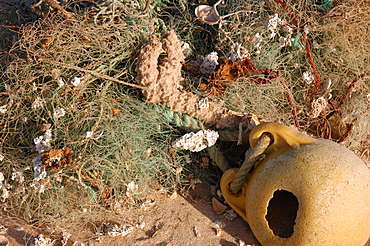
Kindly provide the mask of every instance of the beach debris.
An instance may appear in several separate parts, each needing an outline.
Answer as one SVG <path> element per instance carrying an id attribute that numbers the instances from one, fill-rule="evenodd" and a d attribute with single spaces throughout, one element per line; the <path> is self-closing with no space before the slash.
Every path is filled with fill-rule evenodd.
<path id="1" fill-rule="evenodd" d="M 189 183 L 189 189 L 193 189 L 193 190 L 195 189 L 197 184 L 201 184 L 202 182 L 202 181 L 196 178 L 194 178 L 193 174 L 190 174 L 187 179 L 186 181 Z"/>
<path id="2" fill-rule="evenodd" d="M 5 182 L 5 180 L 4 176 L 2 172 L 0 172 L 0 190 L 2 191 L 2 195 L 1 197 L 4 202 L 7 198 L 8 198 L 10 194 L 8 189 L 12 188 L 11 187 L 11 185 Z"/>
<path id="3" fill-rule="evenodd" d="M 208 108 L 209 106 L 208 97 L 203 97 L 205 98 L 201 98 L 198 103 L 197 106 L 199 109 L 204 108 Z"/>
<path id="4" fill-rule="evenodd" d="M 206 5 L 199 5 L 195 10 L 195 14 L 199 20 L 203 23 L 211 25 L 217 24 L 220 20 L 221 19 L 219 14 L 216 8 L 221 2 L 221 0 L 220 0 L 212 6 Z"/>
<path id="5" fill-rule="evenodd" d="M 183 167 L 178 167 L 171 170 L 173 170 L 173 171 L 176 175 L 180 174 L 183 170 Z"/>
<path id="6" fill-rule="evenodd" d="M 5 232 L 9 229 L 1 224 L 0 225 L 0 234 L 6 233 Z"/>
<path id="7" fill-rule="evenodd" d="M 112 111 L 111 112 L 114 114 L 120 113 L 121 110 L 118 108 L 114 108 L 110 110 Z"/>
<path id="8" fill-rule="evenodd" d="M 217 228 L 212 228 L 215 233 L 216 236 L 219 237 L 221 236 L 222 232 L 223 231 Z"/>
<path id="9" fill-rule="evenodd" d="M 235 219 L 235 217 L 236 219 L 238 215 L 237 214 L 233 209 L 229 209 L 225 211 L 223 215 L 228 221 L 231 221 Z"/>
<path id="10" fill-rule="evenodd" d="M 136 194 L 138 191 L 138 185 L 134 183 L 136 182 L 132 181 L 128 184 L 127 185 L 126 196 L 132 198 L 134 194 Z"/>
<path id="11" fill-rule="evenodd" d="M 251 246 L 251 245 L 247 244 L 249 245 L 246 245 L 246 244 L 243 240 L 239 239 L 238 240 L 239 246 Z"/>
<path id="12" fill-rule="evenodd" d="M 6 246 L 10 243 L 9 242 L 8 238 L 3 235 L 0 235 L 0 246 Z"/>
<path id="13" fill-rule="evenodd" d="M 294 38 L 292 38 L 291 34 L 288 34 L 284 37 L 280 37 L 279 40 L 279 46 L 282 47 L 287 47 L 291 46 L 293 41 L 294 41 Z"/>
<path id="14" fill-rule="evenodd" d="M 64 86 L 65 84 L 64 80 L 62 80 L 64 79 L 60 77 L 58 78 L 57 79 L 58 88 L 60 88 Z"/>
<path id="15" fill-rule="evenodd" d="M 44 101 L 43 99 L 41 99 L 38 95 L 32 104 L 31 107 L 33 109 L 35 109 L 39 108 L 43 105 Z"/>
<path id="16" fill-rule="evenodd" d="M 69 239 L 71 236 L 71 234 L 64 231 L 62 232 L 63 234 L 61 241 L 62 246 L 66 246 L 68 243 Z"/>
<path id="17" fill-rule="evenodd" d="M 85 138 L 92 138 L 94 133 L 93 131 L 88 131 L 84 134 Z"/>
<path id="18" fill-rule="evenodd" d="M 324 97 L 320 97 L 312 101 L 311 106 L 311 110 L 309 114 L 311 118 L 317 118 L 323 110 L 327 107 L 328 103 L 326 99 Z"/>
<path id="19" fill-rule="evenodd" d="M 119 226 L 116 224 L 109 228 L 108 227 L 108 232 L 107 232 L 109 236 L 114 236 L 112 237 L 119 236 L 124 236 L 128 234 L 133 232 L 134 231 L 134 227 L 128 224 L 124 224 Z"/>
<path id="20" fill-rule="evenodd" d="M 42 164 L 42 160 L 43 154 L 41 154 L 35 158 L 34 161 L 34 179 L 35 181 L 39 181 L 45 178 L 47 174 L 45 168 Z"/>
<path id="21" fill-rule="evenodd" d="M 41 181 L 46 178 L 47 174 L 45 168 L 42 164 L 42 160 L 44 156 L 44 153 L 50 150 L 51 146 L 50 142 L 52 138 L 52 133 L 51 129 L 47 129 L 44 133 L 44 134 L 34 139 L 34 144 L 35 142 L 36 150 L 41 154 L 35 158 L 33 162 L 34 164 L 34 183 L 30 185 L 33 186 L 41 192 L 42 194 L 45 189 L 45 185 L 40 182 Z"/>
<path id="22" fill-rule="evenodd" d="M 280 77 L 280 72 L 269 69 L 261 69 L 254 66 L 251 59 L 247 58 L 239 62 L 229 59 L 224 60 L 222 63 L 217 66 L 215 71 L 213 75 L 204 83 L 200 84 L 199 88 L 206 91 L 204 92 L 209 96 L 221 96 L 226 90 L 228 83 L 233 83 L 244 77 L 249 79 L 256 84 L 264 84 L 271 83 L 272 80 Z M 259 74 L 263 75 L 263 77 L 257 75 Z"/>
<path id="23" fill-rule="evenodd" d="M 202 121 L 205 126 L 214 126 L 218 129 L 236 129 L 244 116 L 243 113 L 230 110 L 222 106 L 222 102 L 218 100 L 208 100 L 208 107 L 201 108 L 197 107 L 198 103 L 202 97 L 185 90 L 178 86 L 180 82 L 184 80 L 180 73 L 183 66 L 185 58 L 182 47 L 183 43 L 179 39 L 174 31 L 172 30 L 162 34 L 162 41 L 154 36 L 150 36 L 149 40 L 144 44 L 139 53 L 136 65 L 136 69 L 137 75 L 136 80 L 140 86 L 147 88 L 151 88 L 151 90 L 143 89 L 142 92 L 145 96 L 148 103 L 161 103 L 173 111 L 183 114 L 187 114 L 192 117 Z"/>
<path id="24" fill-rule="evenodd" d="M 196 226 L 193 226 L 193 230 L 194 234 L 195 237 L 199 238 L 201 235 L 199 231 Z"/>
<path id="25" fill-rule="evenodd" d="M 222 198 L 223 200 L 223 196 L 222 193 L 220 189 L 217 189 L 216 192 L 217 197 Z"/>
<path id="26" fill-rule="evenodd" d="M 75 241 L 72 246 L 85 246 L 83 242 L 79 241 Z"/>
<path id="27" fill-rule="evenodd" d="M 51 240 L 51 239 L 46 237 L 42 234 L 40 234 L 34 239 L 34 243 L 31 243 L 31 246 L 53 246 L 53 245 L 55 241 L 56 240 Z"/>
<path id="28" fill-rule="evenodd" d="M 226 226 L 226 224 L 223 220 L 217 219 L 212 222 L 215 223 L 216 227 L 220 229 L 224 229 Z"/>
<path id="29" fill-rule="evenodd" d="M 140 222 L 136 224 L 136 228 L 140 229 L 144 229 L 146 227 L 146 223 L 144 222 Z"/>
<path id="30" fill-rule="evenodd" d="M 168 197 L 172 200 L 173 200 L 177 198 L 178 197 L 178 193 L 175 191 Z"/>
<path id="31" fill-rule="evenodd" d="M 327 78 L 322 85 L 322 91 L 326 93 L 330 92 L 331 90 L 330 88 L 332 84 L 332 82 L 330 78 Z"/>
<path id="32" fill-rule="evenodd" d="M 243 10 L 232 13 L 222 16 L 220 16 L 216 8 L 223 0 L 220 0 L 217 2 L 212 6 L 206 5 L 199 5 L 195 10 L 195 14 L 200 22 L 211 25 L 213 25 L 218 23 L 224 18 L 240 13 L 247 13 L 248 11 Z"/>
<path id="33" fill-rule="evenodd" d="M 70 82 L 73 86 L 78 87 L 76 86 L 80 85 L 81 81 L 81 78 L 77 77 L 73 77 Z"/>
<path id="34" fill-rule="evenodd" d="M 40 153 L 42 153 L 50 149 L 51 147 L 50 142 L 52 138 L 52 133 L 51 129 L 47 129 L 44 134 L 34 139 L 34 142 L 36 146 L 36 150 Z"/>
<path id="35" fill-rule="evenodd" d="M 1 114 L 5 114 L 7 112 L 7 108 L 8 104 L 7 104 L 0 106 L 0 112 Z"/>
<path id="36" fill-rule="evenodd" d="M 11 180 L 13 180 L 19 182 L 21 185 L 25 180 L 25 179 L 22 171 L 13 171 L 12 174 Z"/>
<path id="37" fill-rule="evenodd" d="M 149 158 L 152 152 L 152 148 L 151 147 L 149 148 L 144 151 L 143 150 L 143 155 L 147 158 Z"/>
<path id="38" fill-rule="evenodd" d="M 213 146 L 216 142 L 219 136 L 218 132 L 211 130 L 201 130 L 196 133 L 192 132 L 186 134 L 181 137 L 173 142 L 171 146 L 191 151 L 194 152 L 198 152 L 208 147 L 209 147 Z"/>
<path id="39" fill-rule="evenodd" d="M 63 149 L 51 149 L 43 153 L 42 157 L 41 158 L 41 162 L 42 166 L 55 172 L 64 167 L 71 166 L 73 162 L 72 160 L 72 156 L 73 152 L 70 148 L 66 147 L 61 148 Z"/>
<path id="40" fill-rule="evenodd" d="M 55 107 L 57 108 L 54 108 L 53 112 L 53 116 L 56 120 L 57 119 L 65 115 L 65 111 L 64 109 L 60 107 Z"/>
<path id="41" fill-rule="evenodd" d="M 304 72 L 302 76 L 303 79 L 307 84 L 311 84 L 314 80 L 314 71 L 310 70 L 308 70 Z"/>
<path id="42" fill-rule="evenodd" d="M 147 199 L 149 200 L 145 200 L 141 205 L 141 207 L 145 208 L 143 209 L 145 210 L 149 208 L 154 206 L 156 203 L 157 202 L 153 199 Z"/>
<path id="43" fill-rule="evenodd" d="M 228 56 L 229 56 L 228 59 L 231 60 L 238 62 L 240 62 L 246 59 L 250 59 L 251 57 L 250 53 L 240 44 L 236 42 L 237 43 L 232 44 L 232 45 L 230 48 L 230 50 Z"/>
<path id="44" fill-rule="evenodd" d="M 219 63 L 218 62 L 218 56 L 217 52 L 211 52 L 211 53 L 206 55 L 201 64 L 199 68 L 199 71 L 203 74 L 207 76 L 212 76 L 210 75 L 214 74 L 216 68 Z"/>
<path id="45" fill-rule="evenodd" d="M 213 211 L 217 214 L 223 214 L 227 208 L 227 206 L 226 206 L 219 201 L 215 198 L 212 198 L 212 205 Z"/>
<path id="46" fill-rule="evenodd" d="M 276 34 L 276 32 L 275 32 L 278 26 L 282 21 L 279 17 L 277 13 L 273 14 L 275 15 L 269 17 L 269 19 L 265 21 L 265 25 L 266 25 L 269 31 L 271 31 L 270 38 L 274 38 Z"/>

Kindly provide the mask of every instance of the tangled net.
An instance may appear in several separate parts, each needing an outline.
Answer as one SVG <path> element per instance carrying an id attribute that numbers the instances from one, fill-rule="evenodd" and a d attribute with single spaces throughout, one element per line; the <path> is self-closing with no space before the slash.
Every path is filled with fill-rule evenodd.
<path id="1" fill-rule="evenodd" d="M 172 149 L 168 140 L 182 132 L 170 124 L 176 115 L 168 113 L 168 109 L 144 102 L 141 92 L 150 99 L 152 82 L 137 84 L 135 69 L 142 45 L 148 40 L 155 40 L 150 35 L 160 36 L 164 31 L 175 30 L 179 39 L 189 44 L 193 53 L 184 57 L 186 65 L 213 51 L 217 51 L 223 61 L 227 59 L 231 45 L 238 43 L 249 51 L 252 65 L 264 71 L 268 69 L 279 72 L 282 76 L 263 84 L 254 83 L 260 79 L 253 76 L 245 76 L 227 85 L 223 95 L 216 96 L 208 95 L 198 88 L 207 79 L 197 71 L 183 69 L 180 62 L 176 64 L 171 83 L 181 83 L 184 95 L 196 103 L 201 97 L 216 102 L 210 113 L 221 117 L 226 112 L 234 117 L 230 128 L 237 131 L 243 111 L 290 125 L 294 124 L 310 134 L 343 143 L 364 158 L 369 154 L 370 96 L 369 92 L 370 52 L 369 7 L 366 1 L 334 1 L 330 8 L 307 1 L 294 1 L 270 0 L 265 2 L 233 0 L 219 6 L 220 15 L 226 15 L 232 12 L 245 11 L 222 20 L 219 24 L 211 26 L 196 21 L 193 13 L 195 6 L 182 1 L 153 1 L 148 12 L 142 13 L 142 1 L 108 1 L 87 11 L 72 3 L 63 7 L 68 10 L 74 10 L 73 18 L 66 19 L 63 14 L 44 12 L 42 18 L 17 28 L 18 40 L 2 59 L 9 61 L 1 78 L 0 117 L 2 144 L 0 148 L 2 159 L 0 170 L 4 177 L 1 183 L 2 207 L 11 214 L 32 221 L 55 223 L 61 218 L 71 221 L 88 217 L 83 211 L 93 211 L 97 214 L 112 211 L 120 211 L 145 199 L 145 189 L 150 185 L 161 185 L 169 189 L 179 189 L 186 176 L 185 172 L 173 172 L 178 168 L 190 169 L 193 156 L 188 153 Z M 281 22 L 273 32 L 265 24 L 277 12 Z M 224 128 L 210 116 L 208 123 L 202 118 L 208 127 Z M 201 118 L 204 112 L 191 114 L 185 105 L 180 111 Z M 159 51 L 153 59 L 157 62 L 166 56 Z M 313 78 L 309 84 L 303 74 Z M 166 101 L 157 98 L 154 102 L 163 103 Z M 292 30 L 288 39 L 288 25 Z"/>

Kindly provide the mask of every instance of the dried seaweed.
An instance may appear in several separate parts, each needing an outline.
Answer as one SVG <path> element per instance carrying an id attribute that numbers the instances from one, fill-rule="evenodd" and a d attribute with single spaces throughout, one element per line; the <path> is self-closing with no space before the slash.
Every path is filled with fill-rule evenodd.
<path id="1" fill-rule="evenodd" d="M 61 148 L 63 149 L 51 149 L 48 151 L 43 153 L 43 155 L 41 159 L 41 165 L 47 169 L 50 169 L 55 172 L 64 167 L 67 167 L 72 165 L 73 164 L 72 157 L 73 152 L 70 148 L 66 147 Z"/>
<path id="2" fill-rule="evenodd" d="M 213 76 L 209 78 L 207 82 L 200 84 L 200 89 L 205 91 L 208 96 L 221 96 L 226 90 L 228 83 L 233 83 L 237 81 L 242 78 L 249 78 L 250 81 L 257 84 L 264 84 L 271 83 L 272 80 L 280 77 L 280 73 L 276 71 L 269 69 L 261 69 L 256 67 L 252 64 L 252 60 L 247 58 L 242 61 L 238 62 L 230 59 L 227 59 L 222 63 L 218 65 L 215 72 Z M 264 76 L 262 77 L 258 76 L 253 74 L 259 74 Z"/>

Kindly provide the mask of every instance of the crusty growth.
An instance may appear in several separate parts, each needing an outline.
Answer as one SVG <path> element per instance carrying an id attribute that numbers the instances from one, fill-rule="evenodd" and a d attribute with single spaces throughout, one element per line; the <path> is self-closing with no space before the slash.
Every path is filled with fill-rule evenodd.
<path id="1" fill-rule="evenodd" d="M 180 83 L 183 79 L 181 76 L 182 61 L 184 61 L 184 57 L 182 47 L 182 43 L 178 38 L 173 30 L 164 34 L 160 42 L 156 37 L 152 36 L 146 44 L 142 48 L 139 55 L 136 69 L 137 73 L 137 82 L 142 86 L 149 88 L 153 88 L 153 90 L 144 90 L 143 92 L 147 98 L 147 101 L 151 103 L 161 103 L 171 108 L 171 110 L 187 114 L 202 121 L 206 126 L 214 126 L 220 129 L 237 129 L 242 120 L 249 125 L 255 125 L 251 118 L 244 114 L 226 109 L 214 101 L 210 101 L 208 107 L 197 107 L 200 100 L 198 96 L 181 89 Z M 158 59 L 161 53 L 165 55 L 158 65 Z"/>

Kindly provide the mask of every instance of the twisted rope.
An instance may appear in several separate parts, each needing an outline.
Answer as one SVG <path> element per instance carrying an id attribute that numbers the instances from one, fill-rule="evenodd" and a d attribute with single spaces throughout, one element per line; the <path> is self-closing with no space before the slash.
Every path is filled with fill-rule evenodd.
<path id="1" fill-rule="evenodd" d="M 231 182 L 230 187 L 230 191 L 235 194 L 239 192 L 244 183 L 246 179 L 246 177 L 251 169 L 260 158 L 263 154 L 268 146 L 270 145 L 271 141 L 272 140 L 270 136 L 266 134 L 263 134 L 254 148 L 250 148 L 247 152 L 246 155 L 247 155 L 241 167 L 238 172 L 235 176 L 235 179 Z"/>
<path id="2" fill-rule="evenodd" d="M 219 168 L 224 172 L 229 169 L 231 167 L 225 158 L 223 154 L 219 148 L 215 145 L 214 145 L 206 149 L 210 157 Z"/>
<path id="3" fill-rule="evenodd" d="M 170 123 L 178 127 L 181 127 L 186 128 L 191 131 L 196 131 L 201 130 L 206 128 L 204 126 L 201 122 L 187 114 L 184 114 L 173 111 L 167 107 L 166 107 L 162 109 L 165 117 L 168 121 Z"/>

